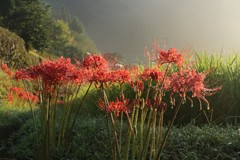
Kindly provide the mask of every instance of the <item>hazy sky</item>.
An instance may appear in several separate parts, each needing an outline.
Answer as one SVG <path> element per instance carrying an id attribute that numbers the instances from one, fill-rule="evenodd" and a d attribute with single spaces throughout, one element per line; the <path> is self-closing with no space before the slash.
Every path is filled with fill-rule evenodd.
<path id="1" fill-rule="evenodd" d="M 136 61 L 136 57 L 143 58 L 144 46 L 151 46 L 152 38 L 158 38 L 161 44 L 166 44 L 167 48 L 172 47 L 176 47 L 180 49 L 184 48 L 190 45 L 194 48 L 201 50 L 205 49 L 212 50 L 221 50 L 222 45 L 226 51 L 231 49 L 238 50 L 240 49 L 240 0 L 59 0 L 63 3 L 61 5 L 66 6 L 73 14 L 78 15 L 83 22 L 89 35 L 95 42 L 99 51 L 104 51 L 119 52 L 130 62 Z"/>

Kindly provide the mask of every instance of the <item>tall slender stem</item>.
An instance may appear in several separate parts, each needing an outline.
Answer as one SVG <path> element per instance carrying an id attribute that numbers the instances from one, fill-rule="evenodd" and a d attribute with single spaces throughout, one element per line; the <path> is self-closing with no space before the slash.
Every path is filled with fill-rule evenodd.
<path id="1" fill-rule="evenodd" d="M 160 155 L 162 151 L 162 150 L 164 147 L 167 139 L 169 135 L 169 134 L 174 122 L 177 115 L 181 106 L 183 99 L 183 97 L 181 97 L 181 99 L 176 109 L 175 108 L 175 112 L 170 123 L 168 127 L 164 138 L 158 150 L 157 154 L 155 158 L 155 160 L 159 160 L 160 159 Z"/>
<path id="2" fill-rule="evenodd" d="M 76 122 L 77 117 L 81 108 L 86 97 L 92 85 L 92 83 L 90 83 L 90 84 L 82 99 L 79 106 L 77 110 L 72 124 L 71 129 L 72 130 Z"/>
<path id="3" fill-rule="evenodd" d="M 38 145 L 39 141 L 37 129 L 36 122 L 37 124 L 36 120 L 34 110 L 33 112 L 32 102 L 31 102 L 29 94 L 28 89 L 24 81 L 23 79 L 23 83 L 26 93 L 27 93 L 28 101 L 32 115 L 33 119 L 34 126 L 36 139 Z"/>

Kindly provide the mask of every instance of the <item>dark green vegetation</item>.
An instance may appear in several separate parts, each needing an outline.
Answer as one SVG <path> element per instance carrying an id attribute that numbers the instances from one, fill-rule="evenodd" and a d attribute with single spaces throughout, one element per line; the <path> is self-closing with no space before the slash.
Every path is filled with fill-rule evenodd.
<path id="1" fill-rule="evenodd" d="M 231 126 L 223 127 L 207 125 L 199 127 L 192 124 L 178 128 L 173 128 L 168 142 L 162 154 L 162 159 L 173 159 L 177 160 L 186 159 L 201 159 L 199 160 L 208 159 L 239 159 L 240 157 L 239 150 L 240 146 L 239 142 L 240 138 L 239 132 L 237 127 Z M 86 159 L 93 160 L 98 160 L 111 159 L 111 150 L 108 144 L 108 134 L 106 124 L 106 119 L 102 116 L 87 116 L 81 115 L 78 121 L 75 133 L 74 134 L 73 147 L 69 149 L 69 153 L 59 153 L 59 155 L 55 155 L 55 159 L 67 159 L 82 160 Z M 34 145 L 34 132 L 32 120 L 28 120 L 18 132 L 13 134 L 6 143 L 7 149 L 11 154 L 20 159 L 29 159 L 34 158 L 34 156 L 36 149 Z"/>
<path id="2" fill-rule="evenodd" d="M 35 49 L 42 52 L 47 52 L 58 56 L 62 55 L 68 57 L 74 58 L 81 59 L 82 56 L 88 52 L 95 52 L 96 50 L 95 45 L 88 36 L 85 30 L 83 25 L 78 18 L 71 16 L 65 9 L 58 14 L 53 15 L 50 6 L 40 0 L 0 0 L 0 26 L 7 28 L 11 31 L 14 32 L 24 40 L 27 50 Z"/>

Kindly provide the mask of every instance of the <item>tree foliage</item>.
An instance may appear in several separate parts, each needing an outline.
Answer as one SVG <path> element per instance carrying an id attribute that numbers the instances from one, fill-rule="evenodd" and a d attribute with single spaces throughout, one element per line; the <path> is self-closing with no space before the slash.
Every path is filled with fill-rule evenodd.
<path id="1" fill-rule="evenodd" d="M 12 15 L 8 17 L 8 21 L 7 24 L 8 28 L 16 33 L 25 40 L 26 44 L 26 46 L 28 49 L 32 47 L 38 50 L 43 50 L 47 47 L 49 38 L 49 28 L 51 25 L 51 20 L 49 7 L 43 3 L 37 0 L 32 1 L 24 0 L 17 0 L 17 7 Z"/>
<path id="2" fill-rule="evenodd" d="M 71 31 L 67 23 L 62 20 L 56 20 L 53 22 L 53 26 L 51 34 L 51 38 L 50 44 L 48 50 L 50 52 L 56 53 L 58 55 L 62 55 L 64 54 L 63 51 L 67 46 L 71 45 L 72 41 L 73 41 L 73 37 L 71 33 Z"/>
<path id="3" fill-rule="evenodd" d="M 0 0 L 0 16 L 7 17 L 5 16 L 9 16 L 13 13 L 16 6 L 15 4 L 15 0 Z"/>
<path id="4" fill-rule="evenodd" d="M 24 39 L 27 50 L 31 49 L 35 49 L 39 51 L 46 51 L 50 53 L 56 55 L 62 55 L 66 57 L 76 58 L 80 58 L 88 52 L 95 52 L 96 48 L 94 43 L 89 37 L 86 33 L 84 26 L 80 20 L 76 17 L 71 16 L 67 10 L 68 9 L 63 8 L 61 12 L 53 18 L 51 12 L 51 8 L 47 4 L 40 0 L 0 0 L 0 26 L 7 28 L 11 31 L 16 33 L 19 36 Z"/>
<path id="5" fill-rule="evenodd" d="M 62 55 L 66 57 L 70 57 L 73 59 L 79 59 L 83 58 L 86 53 L 87 55 L 87 52 L 96 52 L 96 48 L 95 44 L 89 37 L 86 33 L 84 26 L 80 20 L 78 18 L 71 15 L 66 8 L 63 7 L 61 11 L 61 12 L 56 15 L 55 14 L 55 19 L 54 26 L 52 43 L 49 48 L 51 48 L 51 52 L 56 54 L 58 55 Z"/>

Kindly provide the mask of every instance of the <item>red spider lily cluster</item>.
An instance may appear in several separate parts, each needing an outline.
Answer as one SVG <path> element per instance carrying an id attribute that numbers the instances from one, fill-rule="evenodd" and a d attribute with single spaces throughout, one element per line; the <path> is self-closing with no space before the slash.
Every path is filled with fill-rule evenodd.
<path id="1" fill-rule="evenodd" d="M 146 68 L 142 71 L 141 71 L 135 67 L 128 69 L 117 69 L 115 70 L 110 67 L 107 61 L 100 55 L 96 55 L 92 54 L 87 57 L 81 62 L 77 62 L 76 64 L 72 64 L 69 59 L 61 57 L 57 60 L 53 61 L 47 61 L 26 69 L 22 69 L 16 72 L 15 77 L 16 80 L 26 79 L 27 80 L 41 79 L 45 86 L 46 91 L 50 92 L 58 85 L 68 84 L 69 82 L 78 84 L 85 83 L 94 83 L 96 87 L 102 89 L 110 84 L 119 84 L 120 87 L 124 84 L 130 84 L 137 93 L 141 93 L 145 90 L 144 85 L 150 78 L 152 82 L 157 82 L 155 88 L 155 97 L 146 97 L 149 99 L 145 99 L 145 103 L 148 103 L 148 106 L 166 106 L 162 101 L 163 92 L 168 91 L 172 92 L 171 97 L 173 100 L 173 95 L 177 94 L 181 97 L 185 97 L 187 92 L 192 92 L 193 96 L 208 102 L 205 97 L 218 91 L 221 88 L 209 89 L 205 88 L 204 81 L 205 75 L 202 73 L 198 73 L 194 70 L 189 69 L 185 69 L 183 57 L 175 48 L 171 48 L 167 51 L 155 47 L 154 50 L 158 55 L 156 59 L 158 63 L 155 67 L 150 68 Z M 119 106 L 124 104 L 118 100 L 115 102 L 110 102 L 111 106 L 111 110 L 123 110 Z M 174 64 L 178 68 L 176 72 L 169 72 L 168 66 Z M 152 98 L 154 102 L 149 101 Z M 3 68 L 7 68 L 4 65 Z"/>
<path id="2" fill-rule="evenodd" d="M 21 100 L 25 101 L 29 100 L 34 103 L 38 103 L 39 101 L 39 99 L 37 95 L 32 94 L 28 92 L 23 91 L 23 89 L 18 87 L 11 87 L 11 89 L 10 87 L 8 91 L 10 92 L 7 94 L 8 100 L 8 102 L 12 102 L 13 100 L 13 95 L 20 99 Z"/>
<path id="3" fill-rule="evenodd" d="M 174 63 L 179 66 L 181 66 L 184 62 L 184 61 L 181 54 L 179 53 L 178 52 L 175 48 L 171 48 L 167 51 L 163 50 L 157 48 L 156 50 L 158 54 L 158 64 L 160 65 L 166 63 Z"/>
<path id="4" fill-rule="evenodd" d="M 53 85 L 68 82 L 75 78 L 74 74 L 73 73 L 74 69 L 74 65 L 72 64 L 71 63 L 69 58 L 67 59 L 60 57 L 58 60 L 54 61 L 47 61 L 35 66 L 31 67 L 27 69 L 22 69 L 16 72 L 15 76 L 16 80 L 27 79 L 31 80 L 33 79 L 42 78 L 46 84 Z"/>
<path id="5" fill-rule="evenodd" d="M 192 93 L 192 97 L 196 97 L 200 100 L 199 101 L 201 105 L 201 99 L 207 103 L 209 110 L 209 105 L 207 99 L 206 100 L 205 96 L 210 96 L 214 94 L 222 88 L 220 87 L 219 87 L 212 89 L 205 88 L 204 83 L 205 75 L 202 73 L 197 73 L 195 69 L 189 70 L 191 69 L 184 69 L 186 70 L 181 70 L 178 72 L 172 74 L 170 86 L 172 86 L 172 95 L 175 93 L 179 94 L 182 97 L 186 97 L 186 93 L 188 93 L 188 92 Z M 200 109 L 202 109 L 202 107 L 200 104 Z"/>
<path id="6" fill-rule="evenodd" d="M 85 58 L 82 62 L 71 63 L 70 59 L 61 57 L 59 59 L 51 61 L 50 60 L 42 62 L 34 66 L 16 71 L 14 78 L 16 80 L 22 80 L 26 88 L 26 81 L 31 82 L 28 86 L 32 87 L 36 94 L 31 94 L 22 90 L 21 88 L 14 87 L 10 88 L 7 97 L 10 103 L 15 97 L 35 103 L 39 102 L 39 107 L 42 112 L 44 119 L 42 119 L 43 142 L 45 147 L 43 152 L 48 156 L 50 150 L 59 150 L 62 145 L 69 144 L 68 141 L 72 138 L 73 128 L 80 110 L 87 94 L 88 94 L 92 84 L 103 92 L 103 99 L 99 99 L 97 103 L 99 108 L 109 114 L 105 117 L 111 117 L 114 134 L 114 143 L 119 146 L 118 140 L 115 119 L 121 115 L 121 120 L 125 114 L 129 125 L 129 143 L 138 139 L 138 134 L 136 134 L 139 128 L 142 133 L 140 138 L 153 136 L 151 150 L 157 151 L 156 157 L 160 157 L 161 150 L 155 144 L 165 143 L 169 130 L 167 132 L 163 142 L 161 136 L 162 131 L 161 126 L 163 126 L 163 115 L 170 101 L 174 106 L 177 95 L 181 99 L 179 105 L 176 107 L 174 116 L 169 126 L 170 129 L 182 103 L 188 99 L 192 102 L 191 98 L 194 97 L 198 98 L 201 105 L 201 100 L 205 101 L 208 107 L 208 102 L 205 97 L 213 94 L 220 90 L 220 87 L 212 89 L 208 89 L 204 83 L 205 73 L 200 73 L 185 64 L 183 59 L 183 55 L 173 48 L 171 48 L 167 51 L 161 49 L 157 46 L 151 51 L 156 54 L 155 60 L 146 50 L 147 55 L 151 61 L 158 62 L 152 64 L 152 67 L 146 68 L 137 67 L 121 68 L 112 67 L 104 57 L 100 55 L 91 54 Z M 108 86 L 119 86 L 119 95 L 113 101 L 109 101 L 106 90 Z M 60 128 L 56 144 L 52 144 L 56 138 L 55 134 L 56 118 L 55 113 L 61 118 Z M 79 105 L 76 106 L 77 109 L 72 109 L 72 102 L 79 96 L 80 90 L 84 93 Z M 126 90 L 124 85 L 133 89 L 135 98 L 133 99 L 129 98 L 127 94 L 124 94 Z M 2 70 L 11 77 L 13 75 L 6 65 L 1 65 Z M 57 104 L 64 106 L 63 114 L 58 114 L 56 111 Z M 139 150 L 139 157 L 147 152 L 149 145 L 145 145 L 146 149 Z M 141 136 L 144 134 L 143 129 L 145 125 L 148 125 L 148 131 L 145 136 Z M 120 152 L 119 148 L 115 147 L 112 152 Z M 81 86 L 88 86 L 87 91 L 82 90 Z M 141 127 L 136 126 L 140 118 Z M 150 132 L 156 130 L 156 124 L 158 124 L 158 132 Z M 136 141 L 136 145 L 135 152 L 139 148 Z M 120 154 L 113 153 L 116 155 L 121 159 Z M 126 151 L 126 158 L 128 155 L 128 151 Z M 52 145 L 55 149 L 50 149 Z M 188 96 L 191 92 L 191 97 Z M 170 94 L 170 97 L 165 96 Z"/>
<path id="7" fill-rule="evenodd" d="M 119 116 L 121 112 L 127 113 L 131 111 L 130 110 L 127 106 L 128 106 L 129 101 L 128 99 L 124 99 L 120 100 L 117 98 L 116 97 L 116 101 L 111 101 L 107 107 L 105 109 L 105 103 L 100 99 L 98 100 L 98 104 L 99 108 L 106 111 L 106 112 L 110 112 L 115 113 L 113 114 L 117 117 Z"/>
<path id="8" fill-rule="evenodd" d="M 82 63 L 83 67 L 89 69 L 93 69 L 106 70 L 108 67 L 108 63 L 102 56 L 98 55 L 88 55 L 90 56 L 86 57 Z"/>
<path id="9" fill-rule="evenodd" d="M 171 101 L 172 105 L 175 105 L 175 100 L 174 95 L 178 95 L 181 97 L 190 99 L 192 103 L 191 97 L 186 97 L 187 93 L 190 92 L 192 93 L 192 97 L 198 98 L 201 105 L 201 100 L 205 101 L 209 109 L 208 101 L 204 96 L 209 96 L 215 93 L 222 88 L 218 87 L 213 89 L 207 89 L 204 84 L 205 73 L 198 73 L 193 69 L 189 69 L 184 63 L 182 55 L 176 49 L 172 48 L 167 51 L 155 48 L 158 54 L 157 60 L 158 64 L 154 67 L 150 68 L 145 68 L 142 73 L 139 69 L 119 70 L 108 72 L 106 71 L 98 72 L 98 76 L 93 77 L 94 80 L 105 84 L 110 83 L 117 83 L 121 85 L 125 83 L 130 83 L 136 93 L 142 93 L 146 87 L 155 88 L 153 92 L 154 96 L 146 98 L 144 103 L 149 107 L 156 108 L 160 108 L 160 110 L 166 110 L 166 103 L 162 101 L 163 93 L 167 91 L 171 92 L 171 96 L 169 98 Z M 173 64 L 177 68 L 175 72 L 171 72 L 168 66 Z M 149 79 L 153 82 L 155 82 L 155 86 L 150 86 L 153 84 L 148 84 L 148 86 L 143 86 Z M 120 101 L 113 102 L 109 104 L 118 104 Z M 118 110 L 118 106 L 113 109 Z M 142 103 L 141 100 L 137 103 Z M 203 108 L 200 106 L 201 110 Z M 165 65 L 165 67 L 162 66 Z"/>
<path id="10" fill-rule="evenodd" d="M 13 98 L 12 94 L 7 94 L 7 100 L 10 104 L 11 103 L 13 102 Z"/>
<path id="11" fill-rule="evenodd" d="M 12 77 L 12 72 L 11 71 L 6 64 L 2 64 L 1 67 L 2 71 L 6 73 L 9 77 Z"/>
<path id="12" fill-rule="evenodd" d="M 146 68 L 143 73 L 142 76 L 143 79 L 148 80 L 146 79 L 150 78 L 155 81 L 162 81 L 164 77 L 165 73 L 164 75 L 164 72 L 159 71 L 157 68 L 153 68 L 153 69 Z"/>

